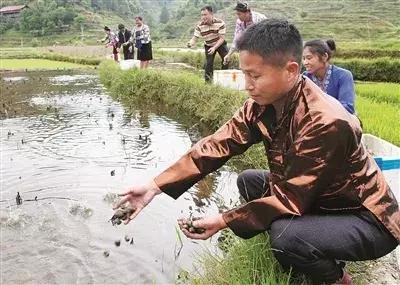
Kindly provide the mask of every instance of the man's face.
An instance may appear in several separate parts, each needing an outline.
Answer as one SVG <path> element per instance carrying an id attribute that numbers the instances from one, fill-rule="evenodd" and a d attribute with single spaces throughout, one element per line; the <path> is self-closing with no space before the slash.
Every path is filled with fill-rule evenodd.
<path id="1" fill-rule="evenodd" d="M 246 12 L 236 11 L 236 14 L 238 19 L 243 22 L 243 21 L 247 21 L 245 22 L 249 21 L 249 18 L 250 12 Z"/>
<path id="2" fill-rule="evenodd" d="M 245 75 L 245 88 L 248 93 L 248 96 L 258 103 L 260 105 L 266 105 L 271 104 L 278 100 L 287 94 L 293 86 L 293 84 L 298 77 L 299 71 L 297 63 L 290 61 L 283 67 L 279 67 L 266 63 L 260 55 L 246 51 L 240 51 L 240 67 Z"/>
<path id="3" fill-rule="evenodd" d="M 201 11 L 201 22 L 204 24 L 210 24 L 212 22 L 213 14 L 206 9 Z"/>

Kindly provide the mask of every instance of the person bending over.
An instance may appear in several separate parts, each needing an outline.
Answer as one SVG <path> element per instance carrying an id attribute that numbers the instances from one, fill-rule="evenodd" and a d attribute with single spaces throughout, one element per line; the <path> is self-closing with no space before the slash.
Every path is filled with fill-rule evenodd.
<path id="1" fill-rule="evenodd" d="M 386 255 L 397 247 L 400 237 L 400 214 L 398 204 L 381 171 L 361 141 L 362 132 L 358 118 L 352 115 L 334 98 L 327 95 L 308 78 L 300 74 L 302 57 L 303 43 L 299 32 L 295 26 L 283 20 L 267 19 L 248 28 L 238 41 L 240 66 L 245 75 L 245 87 L 249 97 L 231 118 L 213 134 L 202 139 L 167 169 L 146 184 L 133 186 L 124 193 L 116 208 L 128 202 L 137 210 L 127 221 L 131 220 L 158 195 L 165 194 L 177 199 L 194 184 L 223 165 L 233 156 L 243 153 L 253 144 L 263 143 L 268 160 L 269 170 L 246 170 L 237 177 L 238 188 L 246 203 L 223 213 L 193 221 L 192 227 L 187 226 L 188 222 L 184 218 L 178 221 L 181 229 L 186 236 L 193 239 L 206 239 L 228 226 L 237 236 L 247 239 L 266 231 L 269 235 L 272 249 L 276 258 L 283 267 L 305 274 L 316 284 L 351 284 L 351 279 L 344 269 L 344 260 L 353 261 L 373 259 Z M 202 231 L 192 231 L 193 227 Z"/>

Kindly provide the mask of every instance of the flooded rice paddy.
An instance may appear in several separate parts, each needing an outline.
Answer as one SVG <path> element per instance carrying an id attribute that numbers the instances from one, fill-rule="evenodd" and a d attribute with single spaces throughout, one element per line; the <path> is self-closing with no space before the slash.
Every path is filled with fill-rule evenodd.
<path id="1" fill-rule="evenodd" d="M 214 214 L 238 199 L 235 183 L 236 175 L 226 168 L 209 177 L 191 189 L 176 201 L 166 195 L 160 195 L 129 225 L 112 226 L 110 221 L 115 194 L 134 184 L 146 182 L 164 169 L 186 151 L 193 143 L 193 136 L 188 131 L 188 126 L 155 112 L 138 108 L 126 108 L 107 94 L 94 73 L 58 72 L 3 73 L 1 80 L 1 163 L 0 174 L 1 284 L 160 284 L 173 283 L 182 269 L 191 271 L 198 255 L 205 251 L 217 252 L 216 237 L 204 242 L 188 240 L 177 233 L 176 218 Z M 17 205 L 16 196 L 19 191 L 23 204 Z"/>

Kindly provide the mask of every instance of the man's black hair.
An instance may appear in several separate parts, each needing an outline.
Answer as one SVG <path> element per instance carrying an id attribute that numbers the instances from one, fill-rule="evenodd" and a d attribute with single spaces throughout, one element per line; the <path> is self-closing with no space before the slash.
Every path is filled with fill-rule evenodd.
<path id="1" fill-rule="evenodd" d="M 107 31 L 111 31 L 111 30 L 108 26 L 104 26 L 104 30 Z"/>
<path id="2" fill-rule="evenodd" d="M 242 35 L 237 42 L 237 47 L 239 51 L 246 51 L 257 54 L 263 58 L 266 63 L 281 67 L 285 65 L 290 59 L 295 60 L 301 67 L 302 57 L 302 52 L 303 48 L 301 35 L 294 25 L 285 20 L 273 19 L 267 19 L 249 27 Z"/>
<path id="3" fill-rule="evenodd" d="M 208 11 L 211 13 L 213 13 L 213 9 L 212 6 L 208 5 L 204 6 L 202 9 L 201 7 L 201 11 L 207 10 Z"/>

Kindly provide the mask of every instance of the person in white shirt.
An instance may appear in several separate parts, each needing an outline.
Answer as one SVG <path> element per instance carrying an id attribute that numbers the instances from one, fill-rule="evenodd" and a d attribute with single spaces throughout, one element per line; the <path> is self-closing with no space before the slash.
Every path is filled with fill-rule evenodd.
<path id="1" fill-rule="evenodd" d="M 266 16 L 260 13 L 251 10 L 246 2 L 238 2 L 234 9 L 236 12 L 237 18 L 233 41 L 228 54 L 224 58 L 224 65 L 230 62 L 232 54 L 237 51 L 236 47 L 236 43 L 242 32 L 246 30 L 250 26 L 263 20 L 266 19 Z"/>

